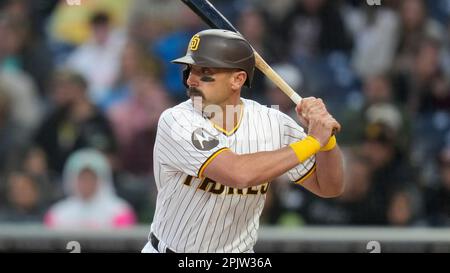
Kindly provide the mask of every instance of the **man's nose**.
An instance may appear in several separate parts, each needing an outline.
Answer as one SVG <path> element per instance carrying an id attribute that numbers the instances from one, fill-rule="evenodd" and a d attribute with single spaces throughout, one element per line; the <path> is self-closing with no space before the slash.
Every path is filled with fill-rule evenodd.
<path id="1" fill-rule="evenodd" d="M 199 83 L 199 76 L 196 75 L 190 71 L 187 76 L 187 78 L 186 82 L 189 87 L 198 87 Z"/>

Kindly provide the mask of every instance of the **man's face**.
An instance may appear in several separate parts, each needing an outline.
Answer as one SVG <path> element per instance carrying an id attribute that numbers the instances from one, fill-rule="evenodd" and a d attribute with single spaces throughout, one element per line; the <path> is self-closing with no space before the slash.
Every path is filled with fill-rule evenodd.
<path id="1" fill-rule="evenodd" d="M 97 184 L 99 183 L 97 175 L 91 170 L 89 169 L 85 169 L 80 172 L 80 173 L 77 179 L 77 184 L 76 184 L 80 197 L 85 200 L 88 200 L 93 197 L 96 193 L 99 185 Z"/>
<path id="2" fill-rule="evenodd" d="M 10 178 L 9 182 L 8 197 L 13 205 L 21 209 L 31 209 L 38 205 L 39 200 L 40 196 L 39 191 L 35 182 L 30 178 L 24 175 L 18 174 L 13 174 Z"/>
<path id="3" fill-rule="evenodd" d="M 83 90 L 75 84 L 71 83 L 69 80 L 61 79 L 56 79 L 53 83 L 53 87 L 52 98 L 58 107 L 65 107 L 69 106 L 73 103 L 80 97 L 83 92 Z"/>
<path id="4" fill-rule="evenodd" d="M 209 105 L 215 104 L 216 105 L 221 105 L 225 104 L 232 93 L 231 86 L 231 82 L 233 74 L 236 70 L 223 68 L 214 68 L 202 67 L 194 65 L 189 65 L 190 73 L 187 80 L 188 89 L 187 94 L 192 100 L 197 97 L 201 97 L 203 105 L 203 108 Z"/>
<path id="5" fill-rule="evenodd" d="M 95 42 L 99 45 L 105 45 L 108 39 L 109 31 L 110 31 L 109 26 L 108 24 L 96 24 L 98 25 L 93 25 L 92 28 L 93 33 Z"/>

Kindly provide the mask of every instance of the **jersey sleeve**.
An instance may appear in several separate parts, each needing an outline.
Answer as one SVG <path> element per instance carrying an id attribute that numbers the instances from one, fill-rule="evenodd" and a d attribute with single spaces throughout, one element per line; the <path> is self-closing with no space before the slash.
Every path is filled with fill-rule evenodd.
<path id="1" fill-rule="evenodd" d="M 169 109 L 162 114 L 159 120 L 154 152 L 157 156 L 156 157 L 161 163 L 173 170 L 182 172 L 195 177 L 201 177 L 204 170 L 209 163 L 218 155 L 222 152 L 229 149 L 224 144 L 224 140 L 219 133 L 212 130 L 208 120 L 203 119 L 201 116 L 193 114 L 188 111 L 176 111 Z"/>
<path id="2" fill-rule="evenodd" d="M 281 123 L 282 133 L 283 131 L 282 140 L 282 147 L 286 146 L 294 142 L 304 139 L 307 135 L 302 127 L 296 122 L 291 118 L 285 114 L 281 113 L 281 118 L 280 116 Z M 291 181 L 300 184 L 306 180 L 314 172 L 316 167 L 315 160 L 315 156 L 313 155 L 298 165 L 287 172 L 287 175 Z"/>

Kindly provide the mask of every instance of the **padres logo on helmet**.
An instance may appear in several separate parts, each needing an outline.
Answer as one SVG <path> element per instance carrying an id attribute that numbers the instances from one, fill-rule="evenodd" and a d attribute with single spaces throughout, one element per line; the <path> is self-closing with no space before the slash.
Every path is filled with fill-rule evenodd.
<path id="1" fill-rule="evenodd" d="M 190 50 L 194 51 L 198 49 L 200 41 L 200 38 L 198 34 L 193 36 L 190 42 L 189 49 L 190 47 Z"/>

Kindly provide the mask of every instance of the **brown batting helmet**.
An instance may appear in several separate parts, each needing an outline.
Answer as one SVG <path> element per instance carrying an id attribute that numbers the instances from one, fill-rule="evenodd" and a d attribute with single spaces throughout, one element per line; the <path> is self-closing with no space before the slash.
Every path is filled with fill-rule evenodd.
<path id="1" fill-rule="evenodd" d="M 209 29 L 196 33 L 191 39 L 185 56 L 172 61 L 173 63 L 184 64 L 199 65 L 197 66 L 216 68 L 234 68 L 241 69 L 247 73 L 246 86 L 250 87 L 254 73 L 255 61 L 253 50 L 250 44 L 239 34 L 231 31 L 219 29 Z M 187 77 L 189 74 L 189 70 L 184 71 L 184 78 L 183 80 L 186 86 Z"/>

